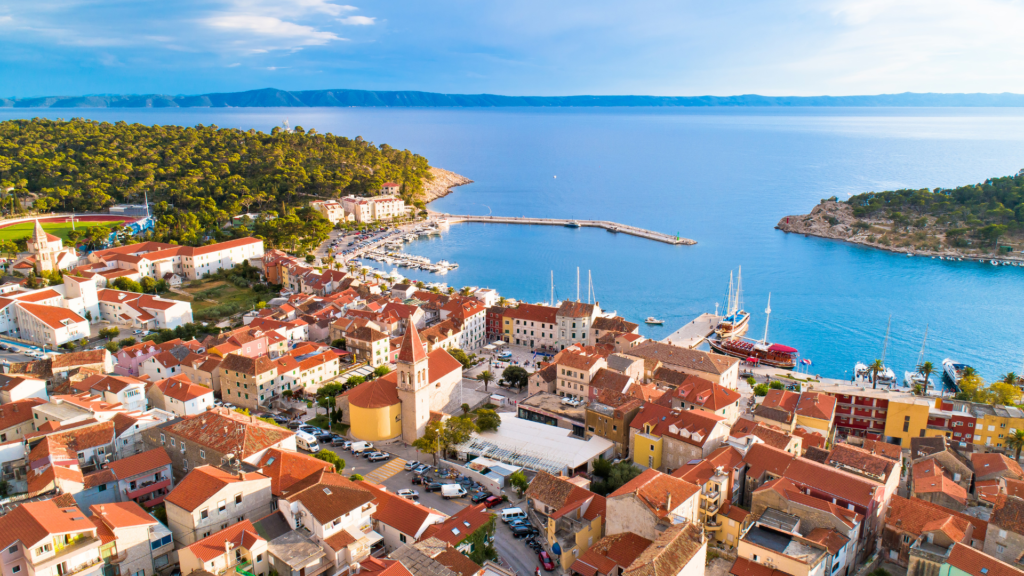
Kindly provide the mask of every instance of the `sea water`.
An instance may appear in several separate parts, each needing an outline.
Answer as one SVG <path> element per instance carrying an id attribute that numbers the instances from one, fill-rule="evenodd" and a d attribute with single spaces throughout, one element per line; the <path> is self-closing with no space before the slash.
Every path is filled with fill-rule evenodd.
<path id="1" fill-rule="evenodd" d="M 407 252 L 461 264 L 445 277 L 415 270 L 406 274 L 416 279 L 495 288 L 504 296 L 534 302 L 550 300 L 550 274 L 554 271 L 555 299 L 588 299 L 588 275 L 600 306 L 641 324 L 642 335 L 660 340 L 701 313 L 724 309 L 730 271 L 743 268 L 743 307 L 752 314 L 749 336 L 764 337 L 767 298 L 771 292 L 770 340 L 799 348 L 802 357 L 812 360 L 809 372 L 849 379 L 856 361 L 868 363 L 882 355 L 886 323 L 893 322 L 884 360 L 900 376 L 916 364 L 926 325 L 929 335 L 925 357 L 937 365 L 946 357 L 975 366 L 987 380 L 1021 368 L 1024 354 L 1024 269 L 908 256 L 774 230 L 783 216 L 807 213 L 820 199 L 888 189 L 950 187 L 1014 173 L 1024 167 L 1024 109 L 830 108 L 637 108 L 495 109 L 249 108 L 245 109 L 0 109 L 0 118 L 56 117 L 184 125 L 206 124 L 268 131 L 282 122 L 410 149 L 427 157 L 434 164 L 475 180 L 430 207 L 453 214 L 483 214 L 611 220 L 697 240 L 696 246 L 672 246 L 599 229 L 457 223 L 445 235 L 406 244 Z M 642 324 L 649 315 L 666 321 L 663 327 Z"/>

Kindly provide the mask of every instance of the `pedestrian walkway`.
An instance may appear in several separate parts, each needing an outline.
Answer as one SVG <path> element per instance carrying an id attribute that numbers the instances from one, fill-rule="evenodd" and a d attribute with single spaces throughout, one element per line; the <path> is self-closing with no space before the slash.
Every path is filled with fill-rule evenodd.
<path id="1" fill-rule="evenodd" d="M 378 484 L 382 483 L 404 469 L 406 461 L 400 458 L 394 458 L 371 472 L 363 478 L 368 482 Z"/>

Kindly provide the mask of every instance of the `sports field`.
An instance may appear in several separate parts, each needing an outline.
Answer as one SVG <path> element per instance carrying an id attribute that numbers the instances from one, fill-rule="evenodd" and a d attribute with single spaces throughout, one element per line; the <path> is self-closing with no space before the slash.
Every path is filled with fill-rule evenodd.
<path id="1" fill-rule="evenodd" d="M 6 227 L 0 228 L 0 240 L 16 240 L 21 238 L 30 237 L 34 228 L 34 221 L 16 223 Z M 42 226 L 45 232 L 52 234 L 61 238 L 63 241 L 68 242 L 68 238 L 67 234 L 72 230 L 72 223 L 68 222 L 42 222 Z M 75 223 L 75 229 L 82 230 L 88 227 L 100 226 L 100 225 L 112 228 L 126 222 L 121 218 L 120 220 L 98 221 L 79 221 Z"/>

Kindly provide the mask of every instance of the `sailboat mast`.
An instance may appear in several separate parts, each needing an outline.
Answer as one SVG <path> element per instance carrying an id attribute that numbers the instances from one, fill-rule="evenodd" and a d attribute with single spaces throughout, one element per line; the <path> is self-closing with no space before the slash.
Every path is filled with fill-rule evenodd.
<path id="1" fill-rule="evenodd" d="M 766 316 L 766 320 L 765 327 L 764 336 L 761 342 L 762 345 L 766 344 L 768 340 L 768 333 L 770 314 L 771 313 L 770 302 L 771 293 L 769 293 L 767 306 L 765 310 Z"/>
<path id="2" fill-rule="evenodd" d="M 730 270 L 730 278 L 725 315 L 728 317 L 734 312 L 733 305 L 733 274 Z"/>
<path id="3" fill-rule="evenodd" d="M 741 279 L 742 270 L 741 265 L 738 269 L 736 289 L 734 297 L 734 313 L 738 313 L 742 309 L 741 298 L 741 293 L 742 277 Z"/>
<path id="4" fill-rule="evenodd" d="M 577 267 L 577 300 L 575 301 L 579 302 L 580 300 L 580 290 L 579 267 Z"/>
<path id="5" fill-rule="evenodd" d="M 923 363 L 924 358 L 928 332 L 928 324 L 926 327 L 924 334 L 921 351 L 920 351 L 916 366 L 919 368 Z"/>
<path id="6" fill-rule="evenodd" d="M 551 272 L 550 293 L 551 293 L 549 302 L 551 307 L 555 306 L 554 286 L 553 277 L 553 269 Z"/>
<path id="7" fill-rule="evenodd" d="M 890 330 L 891 324 L 891 313 L 889 319 L 887 323 L 887 328 L 882 350 L 881 361 L 884 366 Z"/>

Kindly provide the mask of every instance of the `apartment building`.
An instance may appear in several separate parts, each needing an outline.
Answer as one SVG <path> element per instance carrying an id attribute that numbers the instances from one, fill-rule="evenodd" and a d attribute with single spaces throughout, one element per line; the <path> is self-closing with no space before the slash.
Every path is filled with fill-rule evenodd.
<path id="1" fill-rule="evenodd" d="M 183 478 L 165 498 L 168 526 L 172 532 L 177 546 L 188 546 L 197 541 L 208 537 L 214 533 L 241 522 L 259 519 L 272 512 L 271 479 L 257 472 L 248 473 L 204 465 L 196 468 Z"/>
<path id="2" fill-rule="evenodd" d="M 517 307 L 505 309 L 501 316 L 501 339 L 512 345 L 525 347 L 529 349 L 552 354 L 558 351 L 556 331 L 558 308 L 549 306 L 521 303 Z"/>
<path id="3" fill-rule="evenodd" d="M 180 417 L 191 416 L 201 413 L 214 406 L 213 389 L 192 383 L 186 374 L 182 374 L 155 382 L 146 393 L 152 405 L 156 408 L 170 412 Z"/>
<path id="4" fill-rule="evenodd" d="M 178 554 L 182 575 L 195 573 L 221 576 L 225 574 L 239 573 L 254 576 L 267 576 L 270 572 L 269 566 L 270 562 L 267 540 L 260 536 L 250 520 L 246 519 L 209 535 L 179 550 Z"/>
<path id="5" fill-rule="evenodd" d="M 89 265 L 74 269 L 77 275 L 88 277 L 102 277 L 101 273 L 120 269 L 132 271 L 143 277 L 147 276 L 156 279 L 161 279 L 167 274 L 175 274 L 189 280 L 195 280 L 251 260 L 255 261 L 264 258 L 263 241 L 256 238 L 241 238 L 199 247 L 178 246 L 156 242 L 145 242 L 95 251 L 88 255 Z"/>
<path id="6" fill-rule="evenodd" d="M 560 350 L 574 344 L 591 345 L 596 343 L 591 337 L 591 328 L 595 319 L 602 314 L 599 304 L 592 304 L 575 301 L 564 301 L 560 305 L 555 315 L 557 329 L 554 348 Z"/>
<path id="7" fill-rule="evenodd" d="M 174 546 L 171 532 L 151 515 L 134 502 L 117 502 L 89 506 L 91 517 L 103 542 L 100 549 L 101 555 L 111 567 L 116 567 L 119 574 L 137 576 L 154 576 L 158 570 L 169 565 Z"/>
<path id="8" fill-rule="evenodd" d="M 310 206 L 314 208 L 333 224 L 346 220 L 346 214 L 342 203 L 336 200 L 325 200 L 321 201 L 310 202 Z"/>
<path id="9" fill-rule="evenodd" d="M 346 350 L 352 354 L 354 361 L 365 362 L 376 368 L 389 363 L 389 339 L 387 335 L 369 326 L 361 326 L 344 333 L 345 345 Z"/>
<path id="10" fill-rule="evenodd" d="M 568 570 L 577 558 L 588 550 L 589 546 L 602 537 L 606 510 L 606 498 L 573 483 L 568 479 L 554 476 L 541 470 L 532 480 L 525 494 L 528 515 L 535 526 L 542 527 L 548 547 L 552 548 L 557 544 L 562 553 L 559 560 L 562 570 Z"/>
<path id="11" fill-rule="evenodd" d="M 699 522 L 699 501 L 700 487 L 696 485 L 653 469 L 648 469 L 606 497 L 607 516 L 605 534 L 614 534 L 630 532 L 652 541 L 669 526 Z"/>
<path id="12" fill-rule="evenodd" d="M 630 423 L 630 452 L 633 462 L 642 468 L 651 468 L 670 472 L 691 461 L 706 458 L 729 437 L 729 424 L 723 416 L 701 411 L 681 410 L 650 403 L 645 405 Z"/>
<path id="13" fill-rule="evenodd" d="M 736 389 L 740 363 L 738 359 L 722 355 L 690 349 L 654 341 L 646 341 L 630 349 L 624 355 L 642 359 L 644 364 L 644 378 L 648 381 L 652 380 L 656 371 L 663 368 L 675 371 L 694 375 L 730 389 Z"/>
<path id="14" fill-rule="evenodd" d="M 453 299 L 441 308 L 440 317 L 442 321 L 449 319 L 453 320 L 459 329 L 458 339 L 460 348 L 467 351 L 475 351 L 486 345 L 486 314 L 487 308 L 477 300 L 469 298 L 470 299 Z"/>
<path id="15" fill-rule="evenodd" d="M 97 527 L 77 506 L 59 507 L 53 499 L 36 502 L 28 502 L 17 506 L 10 512 L 0 518 L 0 558 L 5 576 L 62 576 L 68 574 L 79 576 L 99 576 L 103 574 L 103 561 L 100 551 L 102 543 Z"/>

